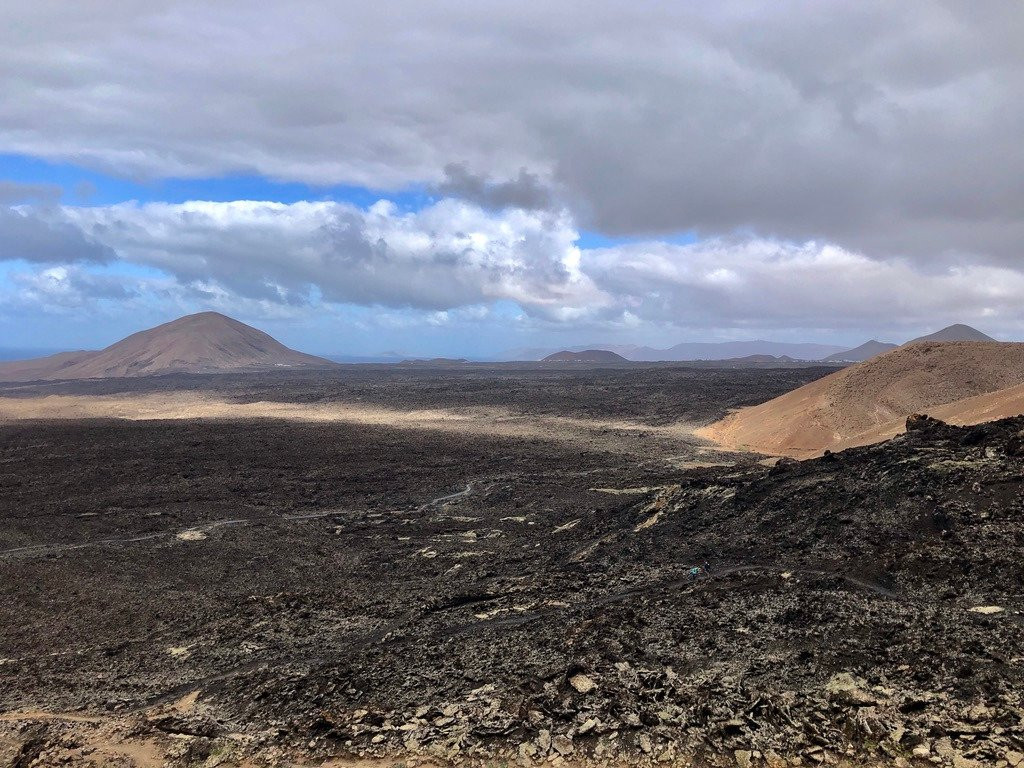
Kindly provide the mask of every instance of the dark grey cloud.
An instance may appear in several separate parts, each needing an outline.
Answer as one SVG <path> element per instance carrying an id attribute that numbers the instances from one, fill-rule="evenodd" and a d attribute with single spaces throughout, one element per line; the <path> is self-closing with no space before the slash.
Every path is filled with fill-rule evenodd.
<path id="1" fill-rule="evenodd" d="M 58 201 L 62 192 L 60 186 L 47 184 L 31 184 L 0 179 L 0 205 L 8 205 L 16 203 L 38 202 L 53 203 Z"/>
<path id="2" fill-rule="evenodd" d="M 444 180 L 429 189 L 433 194 L 445 197 L 453 197 L 468 201 L 489 209 L 499 209 L 512 207 L 530 210 L 542 210 L 552 207 L 554 202 L 552 192 L 539 176 L 522 168 L 516 177 L 505 181 L 495 181 L 488 174 L 472 173 L 464 163 L 450 163 L 444 167 Z"/>
<path id="3" fill-rule="evenodd" d="M 50 218 L 31 208 L 23 209 L 0 206 L 0 261 L 18 259 L 32 262 L 62 264 L 81 262 L 108 262 L 116 258 L 113 249 L 97 241 L 72 224 Z"/>
<path id="4" fill-rule="evenodd" d="M 848 2 L 624 3 L 619 0 L 436 4 L 410 0 L 352 6 L 302 0 L 276 7 L 230 0 L 214 4 L 122 2 L 67 3 L 43 0 L 10 10 L 0 36 L 0 150 L 69 160 L 145 177 L 246 172 L 319 183 L 347 182 L 381 189 L 431 183 L 489 205 L 541 203 L 524 189 L 557 188 L 579 225 L 621 235 L 695 230 L 704 235 L 746 232 L 801 241 L 813 237 L 862 250 L 876 260 L 902 253 L 923 261 L 1013 263 L 1019 259 L 1024 205 L 1024 46 L 1024 4 L 925 0 Z"/>

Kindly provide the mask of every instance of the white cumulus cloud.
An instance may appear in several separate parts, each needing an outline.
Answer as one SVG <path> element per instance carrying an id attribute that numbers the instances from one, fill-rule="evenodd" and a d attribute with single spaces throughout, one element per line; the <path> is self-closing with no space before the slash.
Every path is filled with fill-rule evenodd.
<path id="1" fill-rule="evenodd" d="M 513 301 L 535 316 L 558 318 L 572 311 L 586 312 L 609 303 L 581 269 L 577 234 L 568 213 L 517 209 L 489 211 L 463 201 L 446 199 L 415 212 L 402 212 L 391 202 L 381 201 L 367 209 L 337 202 L 300 202 L 292 204 L 253 201 L 126 204 L 101 207 L 68 207 L 40 210 L 39 215 L 51 226 L 69 227 L 115 251 L 122 260 L 158 268 L 187 284 L 215 283 L 246 298 L 299 305 L 317 298 L 330 302 L 443 311 L 504 300 Z"/>
<path id="2" fill-rule="evenodd" d="M 320 307 L 375 307 L 376 322 L 384 328 L 454 328 L 505 323 L 521 328 L 574 329 L 581 333 L 673 334 L 677 336 L 803 334 L 823 337 L 864 332 L 898 336 L 954 321 L 977 322 L 990 332 L 1017 330 L 1019 297 L 1024 294 L 1024 270 L 1011 266 L 968 261 L 927 265 L 911 259 L 879 260 L 825 241 L 796 242 L 761 238 L 708 239 L 685 245 L 654 240 L 581 250 L 576 226 L 569 213 L 513 208 L 492 210 L 461 200 L 445 199 L 416 211 L 405 211 L 386 200 L 365 208 L 334 202 L 277 203 L 256 201 L 125 204 L 91 207 L 20 206 L 15 214 L 29 226 L 64 233 L 70 243 L 90 242 L 117 265 L 138 265 L 159 271 L 145 278 L 91 265 L 68 251 L 44 248 L 27 262 L 44 262 L 38 270 L 17 270 L 12 277 L 20 302 L 65 308 L 120 298 L 131 308 L 147 301 L 185 311 L 196 305 L 272 318 L 299 317 Z"/>

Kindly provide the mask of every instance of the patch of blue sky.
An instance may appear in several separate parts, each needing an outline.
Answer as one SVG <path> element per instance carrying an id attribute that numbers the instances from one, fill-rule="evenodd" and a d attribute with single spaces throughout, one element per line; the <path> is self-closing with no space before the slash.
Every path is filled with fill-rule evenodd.
<path id="1" fill-rule="evenodd" d="M 0 154 L 0 179 L 25 184 L 43 184 L 59 187 L 62 191 L 61 202 L 71 205 L 109 205 L 127 201 L 180 203 L 191 200 L 217 201 L 252 200 L 292 203 L 305 200 L 326 200 L 347 202 L 365 209 L 382 198 L 392 201 L 403 211 L 415 211 L 433 202 L 425 187 L 415 186 L 400 190 L 377 190 L 351 185 L 316 186 L 300 183 L 276 181 L 259 176 L 237 175 L 209 178 L 136 179 L 104 173 L 70 163 L 56 162 L 14 154 Z"/>
<path id="2" fill-rule="evenodd" d="M 518 303 L 512 300 L 505 299 L 498 300 L 489 305 L 490 312 L 490 316 L 499 321 L 510 320 L 515 320 L 523 314 L 523 309 Z"/>
<path id="3" fill-rule="evenodd" d="M 634 236 L 616 237 L 593 231 L 581 230 L 577 242 L 577 246 L 585 250 L 617 247 L 648 242 L 655 242 L 679 245 L 687 245 L 695 243 L 700 239 L 696 232 L 690 231 L 666 235 L 648 236 Z"/>
<path id="4" fill-rule="evenodd" d="M 56 162 L 15 154 L 0 154 L 0 179 L 25 184 L 54 186 L 62 191 L 61 200 L 64 204 L 90 206 L 110 205 L 127 201 L 180 203 L 192 200 L 223 202 L 237 200 L 275 201 L 287 204 L 307 200 L 328 200 L 348 203 L 364 209 L 383 199 L 391 201 L 403 212 L 417 211 L 437 201 L 426 185 L 413 185 L 400 190 L 383 190 L 350 185 L 316 186 L 302 183 L 277 181 L 256 175 L 235 175 L 207 178 L 136 179 L 102 172 L 67 162 Z M 669 235 L 616 237 L 595 231 L 582 230 L 577 244 L 584 249 L 606 248 L 651 241 L 683 245 L 696 242 L 699 238 L 695 232 L 682 232 Z"/>
<path id="5" fill-rule="evenodd" d="M 155 267 L 126 261 L 116 261 L 104 264 L 82 264 L 81 268 L 90 274 L 134 278 L 140 280 L 166 278 L 167 273 Z M 37 263 L 22 259 L 0 260 L 0 284 L 14 274 L 35 273 L 58 265 L 51 263 Z"/>

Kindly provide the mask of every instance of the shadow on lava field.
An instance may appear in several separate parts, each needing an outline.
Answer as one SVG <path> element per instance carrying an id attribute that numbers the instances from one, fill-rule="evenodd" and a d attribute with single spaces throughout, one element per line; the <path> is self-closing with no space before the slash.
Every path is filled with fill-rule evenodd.
<path id="1" fill-rule="evenodd" d="M 835 371 L 835 367 L 752 368 L 722 369 L 691 365 L 641 364 L 605 369 L 585 366 L 567 368 L 524 363 L 520 364 L 474 364 L 452 367 L 358 365 L 318 372 L 283 371 L 259 374 L 167 375 L 158 377 L 7 384 L 0 382 L 0 398 L 38 399 L 51 395 L 76 396 L 107 396 L 116 402 L 126 402 L 128 396 L 170 396 L 184 404 L 190 394 L 198 401 L 234 404 L 275 403 L 326 407 L 340 405 L 355 409 L 397 412 L 423 411 L 468 412 L 497 409 L 510 416 L 549 417 L 603 421 L 624 421 L 644 425 L 705 424 L 720 418 L 730 409 L 761 403 Z"/>
<path id="2" fill-rule="evenodd" d="M 218 419 L 14 421 L 0 427 L 0 743 L 47 764 L 64 759 L 100 762 L 127 739 L 139 752 L 123 764 L 244 765 L 364 758 L 540 762 L 605 761 L 797 765 L 855 759 L 994 765 L 1022 752 L 1021 516 L 1024 506 L 1023 420 L 959 429 L 924 421 L 890 443 L 768 468 L 741 456 L 728 466 L 679 467 L 702 456 L 692 444 L 637 427 L 562 439 L 401 428 L 376 422 Z M 452 404 L 423 396 L 417 408 L 496 409 L 497 384 L 480 402 Z M 569 421 L 634 421 L 629 412 L 568 410 Z M 756 398 L 755 387 L 735 386 L 733 401 Z M 74 752 L 92 739 L 105 746 L 91 757 Z M 562 396 L 551 386 L 541 416 Z M 715 418 L 714 407 L 691 414 L 691 420 Z"/>

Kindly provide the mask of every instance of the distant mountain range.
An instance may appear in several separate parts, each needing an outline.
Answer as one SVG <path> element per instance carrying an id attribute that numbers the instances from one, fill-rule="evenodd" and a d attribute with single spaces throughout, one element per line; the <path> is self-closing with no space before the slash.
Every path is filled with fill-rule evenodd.
<path id="1" fill-rule="evenodd" d="M 872 340 L 852 349 L 846 349 L 841 346 L 811 343 L 791 343 L 760 340 L 721 342 L 684 342 L 665 349 L 637 345 L 593 344 L 568 347 L 565 351 L 574 352 L 601 350 L 613 352 L 630 361 L 680 361 L 733 360 L 744 359 L 750 362 L 770 362 L 773 358 L 783 362 L 810 361 L 835 362 L 859 362 L 895 348 L 897 344 Z M 934 333 L 916 338 L 907 343 L 922 341 L 995 341 L 991 337 L 967 325 L 955 324 Z M 543 359 L 554 353 L 549 349 L 527 348 L 513 351 L 512 359 L 531 360 Z"/>
<path id="2" fill-rule="evenodd" d="M 954 324 L 933 333 L 915 338 L 905 343 L 905 345 L 921 342 L 987 341 L 992 342 L 997 340 L 972 327 L 962 324 Z M 855 348 L 836 353 L 822 359 L 827 362 L 860 362 L 894 349 L 899 345 L 875 340 L 871 340 Z"/>
<path id="3" fill-rule="evenodd" d="M 566 351 L 576 352 L 597 349 L 613 352 L 630 361 L 671 361 L 726 360 L 755 355 L 769 355 L 773 357 L 787 357 L 797 360 L 819 360 L 824 356 L 843 350 L 840 346 L 809 343 L 791 343 L 756 340 L 752 341 L 710 342 L 685 342 L 666 349 L 658 349 L 640 345 L 593 344 L 568 347 Z M 523 349 L 516 352 L 527 355 L 519 359 L 540 359 L 554 352 L 552 350 Z"/>
<path id="4" fill-rule="evenodd" d="M 21 381 L 144 376 L 178 372 L 194 373 L 299 368 L 330 368 L 339 363 L 290 349 L 263 332 L 217 312 L 201 312 L 132 335 L 102 350 L 63 352 L 33 359 L 0 362 L 0 381 Z M 803 364 L 816 361 L 831 363 L 860 362 L 895 348 L 895 344 L 871 340 L 850 350 L 833 345 L 757 340 L 701 343 L 682 343 L 666 349 L 634 345 L 587 345 L 561 350 L 520 350 L 515 359 L 554 362 L 617 363 L 632 361 L 723 361 L 740 364 Z M 994 341 L 991 337 L 967 325 L 956 324 L 908 342 Z M 379 356 L 334 358 L 339 362 L 403 362 L 408 365 L 465 365 L 464 359 L 438 358 L 423 360 L 395 353 L 383 353 Z"/>

